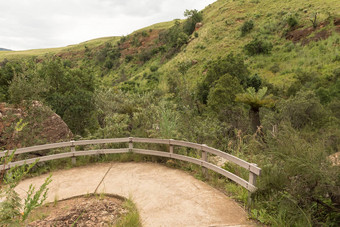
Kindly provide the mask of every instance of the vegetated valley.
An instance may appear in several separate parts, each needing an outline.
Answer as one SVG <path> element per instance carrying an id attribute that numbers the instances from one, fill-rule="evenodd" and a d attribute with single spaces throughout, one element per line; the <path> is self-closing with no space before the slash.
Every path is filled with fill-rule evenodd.
<path id="1" fill-rule="evenodd" d="M 0 51 L 0 145 L 5 148 L 22 147 L 51 142 L 48 137 L 42 136 L 43 124 L 52 111 L 59 115 L 71 131 L 66 131 L 67 136 L 73 135 L 75 139 L 109 138 L 134 136 L 138 137 L 169 138 L 207 144 L 259 165 L 263 169 L 258 181 L 258 189 L 253 198 L 250 216 L 262 223 L 275 226 L 337 226 L 340 222 L 340 165 L 339 161 L 340 137 L 340 2 L 336 0 L 219 0 L 200 11 L 188 9 L 185 13 L 186 19 L 157 24 L 137 31 L 127 36 L 96 39 L 76 45 L 60 48 L 23 51 Z M 241 202 L 246 203 L 247 191 L 221 178 L 225 189 Z M 21 118 L 25 125 L 20 134 L 15 134 L 15 127 Z M 241 170 L 226 162 L 223 168 L 244 174 Z M 37 105 L 43 110 L 36 110 Z"/>

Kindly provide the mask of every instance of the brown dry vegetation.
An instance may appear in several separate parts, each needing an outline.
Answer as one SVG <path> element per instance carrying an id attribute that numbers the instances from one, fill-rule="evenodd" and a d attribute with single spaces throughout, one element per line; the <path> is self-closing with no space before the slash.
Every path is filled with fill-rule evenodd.
<path id="1" fill-rule="evenodd" d="M 315 28 L 311 27 L 303 28 L 299 27 L 287 33 L 286 38 L 287 40 L 291 40 L 294 43 L 301 43 L 301 45 L 306 45 L 313 41 L 316 42 L 322 40 L 324 40 L 331 36 L 332 32 L 332 29 L 326 27 L 329 23 L 330 22 L 326 21 L 322 23 L 321 23 Z M 334 22 L 335 27 L 336 25 L 335 31 L 340 32 L 340 19 L 335 19 Z M 313 35 L 311 34 L 316 33 Z"/>

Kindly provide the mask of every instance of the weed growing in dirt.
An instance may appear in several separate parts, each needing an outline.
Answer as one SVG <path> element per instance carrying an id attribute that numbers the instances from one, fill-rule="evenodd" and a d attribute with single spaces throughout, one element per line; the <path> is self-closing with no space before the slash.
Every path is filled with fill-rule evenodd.
<path id="1" fill-rule="evenodd" d="M 123 203 L 123 207 L 127 209 L 128 211 L 129 212 L 125 215 L 117 222 L 116 227 L 123 227 L 128 226 L 141 227 L 142 225 L 138 211 L 136 206 L 133 202 L 131 198 L 129 198 Z"/>

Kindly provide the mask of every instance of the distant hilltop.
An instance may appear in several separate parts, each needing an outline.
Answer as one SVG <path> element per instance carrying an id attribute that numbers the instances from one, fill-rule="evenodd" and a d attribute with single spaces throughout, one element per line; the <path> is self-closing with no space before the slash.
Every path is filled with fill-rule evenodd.
<path id="1" fill-rule="evenodd" d="M 0 48 L 0 51 L 12 51 L 12 50 L 4 48 Z"/>

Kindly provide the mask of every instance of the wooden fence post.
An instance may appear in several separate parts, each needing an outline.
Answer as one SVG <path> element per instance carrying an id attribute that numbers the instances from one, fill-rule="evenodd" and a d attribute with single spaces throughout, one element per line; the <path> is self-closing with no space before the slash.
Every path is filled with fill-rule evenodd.
<path id="1" fill-rule="evenodd" d="M 208 146 L 206 144 L 202 144 L 201 149 L 202 154 L 202 158 L 201 159 L 206 162 L 207 162 L 207 152 L 203 150 L 203 146 L 204 147 Z M 206 176 L 207 178 L 207 170 L 206 168 L 202 166 L 201 169 L 202 167 L 202 172 L 205 178 Z"/>
<path id="2" fill-rule="evenodd" d="M 174 152 L 173 148 L 174 150 L 172 143 L 171 143 L 173 139 L 169 139 L 169 153 L 172 154 L 173 154 L 173 150 Z"/>
<path id="3" fill-rule="evenodd" d="M 248 183 L 253 185 L 256 186 L 256 179 L 257 175 L 249 170 L 249 178 Z M 248 204 L 250 207 L 252 202 L 251 195 L 252 194 L 249 190 L 248 193 Z M 253 165 L 257 166 L 257 164 L 253 163 Z"/>
<path id="4" fill-rule="evenodd" d="M 133 152 L 133 137 L 129 137 L 129 152 Z"/>
<path id="5" fill-rule="evenodd" d="M 75 147 L 74 142 L 76 141 L 73 140 L 69 142 L 71 142 L 71 146 L 70 149 L 71 147 L 71 152 L 74 152 L 75 152 Z M 73 153 L 72 160 L 72 165 L 75 165 L 76 163 L 76 158 L 74 154 L 75 153 Z"/>

